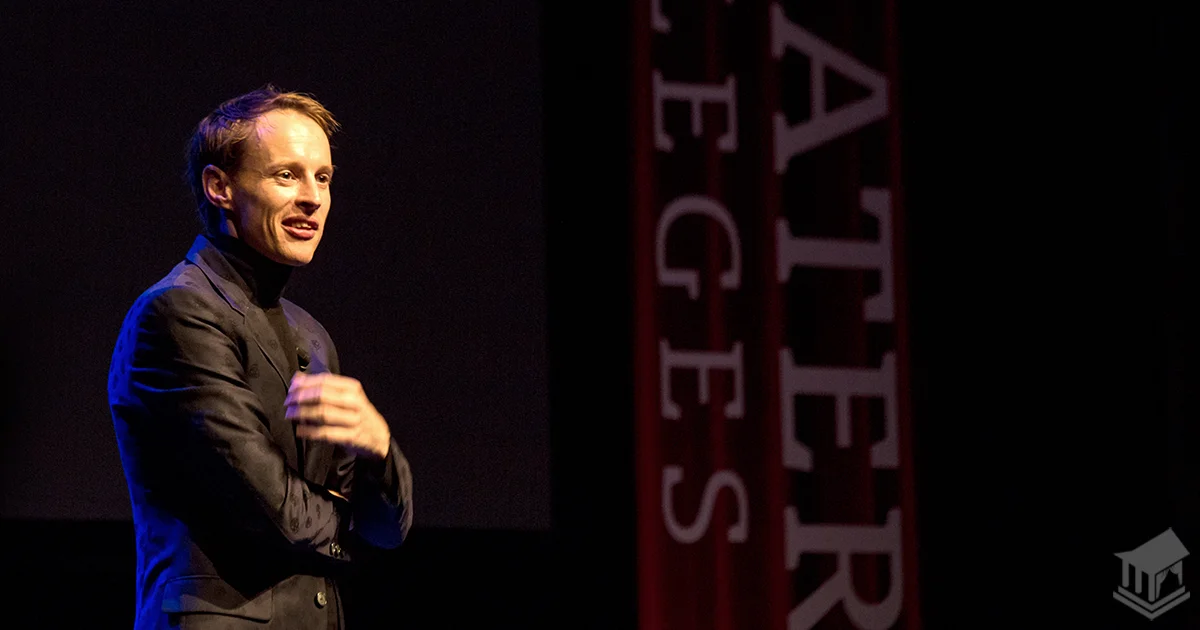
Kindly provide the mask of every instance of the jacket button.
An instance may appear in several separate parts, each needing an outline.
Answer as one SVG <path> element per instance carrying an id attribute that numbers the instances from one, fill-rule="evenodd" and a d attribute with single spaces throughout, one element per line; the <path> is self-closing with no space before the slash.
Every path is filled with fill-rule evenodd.
<path id="1" fill-rule="evenodd" d="M 322 608 L 326 606 L 328 602 L 326 594 L 323 590 L 316 593 L 315 602 L 318 608 Z"/>

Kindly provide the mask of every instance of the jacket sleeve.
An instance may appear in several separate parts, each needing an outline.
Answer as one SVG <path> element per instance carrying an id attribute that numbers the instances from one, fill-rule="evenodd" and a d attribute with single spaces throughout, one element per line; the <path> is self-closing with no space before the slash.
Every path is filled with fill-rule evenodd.
<path id="1" fill-rule="evenodd" d="M 125 323 L 132 342 L 123 385 L 112 404 L 127 404 L 140 412 L 123 414 L 136 420 L 130 431 L 143 434 L 139 442 L 171 454 L 173 473 L 181 477 L 188 491 L 197 493 L 205 506 L 237 530 L 302 553 L 316 553 L 334 560 L 345 560 L 338 543 L 349 523 L 349 505 L 318 485 L 308 481 L 286 463 L 285 455 L 268 434 L 268 419 L 259 396 L 249 387 L 240 355 L 245 351 L 225 329 L 230 325 L 220 313 L 224 305 L 212 304 L 212 298 L 178 286 L 150 295 Z"/>
<path id="2" fill-rule="evenodd" d="M 357 457 L 341 448 L 336 449 L 335 464 L 329 484 L 350 500 L 352 515 L 349 529 L 364 540 L 377 547 L 389 549 L 399 546 L 407 536 L 413 521 L 412 477 L 409 465 L 393 437 L 386 457 L 380 460 Z"/>
<path id="3" fill-rule="evenodd" d="M 366 542 L 376 547 L 388 549 L 396 548 L 405 540 L 413 522 L 413 509 L 412 476 L 409 464 L 393 437 L 390 442 L 387 456 L 378 460 L 357 456 L 338 445 L 334 451 L 334 462 L 326 486 L 335 490 L 350 501 L 352 514 L 349 529 Z M 335 346 L 327 337 L 330 359 L 330 372 L 340 374 L 340 365 Z"/>

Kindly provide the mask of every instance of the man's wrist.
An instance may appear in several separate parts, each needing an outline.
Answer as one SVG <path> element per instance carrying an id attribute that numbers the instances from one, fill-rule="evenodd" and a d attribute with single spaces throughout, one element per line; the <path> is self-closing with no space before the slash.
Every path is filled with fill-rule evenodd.
<path id="1" fill-rule="evenodd" d="M 367 477 L 379 480 L 383 478 L 386 472 L 388 464 L 388 457 L 390 454 L 390 439 L 388 439 L 389 445 L 385 447 L 384 453 L 381 457 L 376 449 L 370 452 L 360 456 L 359 466 L 365 472 Z"/>
<path id="2" fill-rule="evenodd" d="M 391 444 L 390 434 L 385 436 L 381 444 L 380 443 L 372 454 L 372 460 L 378 462 L 386 462 L 390 454 Z"/>
<path id="3" fill-rule="evenodd" d="M 372 455 L 379 460 L 386 461 L 390 453 L 391 447 L 391 440 L 390 431 L 386 421 L 382 416 L 379 416 L 379 422 L 382 431 Z"/>
<path id="4" fill-rule="evenodd" d="M 376 459 L 381 461 L 385 461 L 390 453 L 390 447 L 391 441 L 390 428 L 385 418 L 376 410 L 372 407 L 371 411 L 375 417 L 375 424 L 378 430 L 376 442 L 370 453 L 372 459 Z"/>

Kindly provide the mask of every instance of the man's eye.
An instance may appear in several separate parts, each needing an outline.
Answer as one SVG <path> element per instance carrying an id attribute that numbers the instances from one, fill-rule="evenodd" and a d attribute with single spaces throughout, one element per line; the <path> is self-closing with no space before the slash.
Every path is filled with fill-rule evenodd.
<path id="1" fill-rule="evenodd" d="M 324 175 L 318 175 L 317 180 L 323 184 L 327 184 L 331 183 L 331 176 L 322 174 Z"/>
<path id="2" fill-rule="evenodd" d="M 281 178 L 286 179 L 292 179 L 293 175 L 291 171 L 282 171 L 277 175 Z"/>

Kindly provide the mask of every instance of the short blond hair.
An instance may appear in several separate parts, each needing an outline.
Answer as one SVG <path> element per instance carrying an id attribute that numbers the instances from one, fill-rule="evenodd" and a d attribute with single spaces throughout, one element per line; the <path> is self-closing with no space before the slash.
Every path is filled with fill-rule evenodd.
<path id="1" fill-rule="evenodd" d="M 219 232 L 222 219 L 221 209 L 212 205 L 208 200 L 204 190 L 202 175 L 206 166 L 213 165 L 228 173 L 235 172 L 244 151 L 245 141 L 253 132 L 255 119 L 273 110 L 286 109 L 298 111 L 315 121 L 330 139 L 341 126 L 325 107 L 309 94 L 282 91 L 270 84 L 264 87 L 228 100 L 200 121 L 187 145 L 186 154 L 187 161 L 186 180 L 196 200 L 199 217 L 210 233 Z"/>

